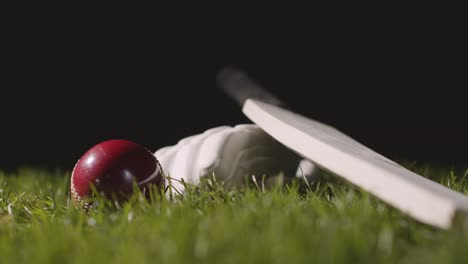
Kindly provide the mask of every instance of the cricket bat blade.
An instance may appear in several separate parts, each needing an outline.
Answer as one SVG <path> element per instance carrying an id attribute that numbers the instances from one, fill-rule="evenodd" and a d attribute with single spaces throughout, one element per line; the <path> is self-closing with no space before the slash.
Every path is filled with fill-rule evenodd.
<path id="1" fill-rule="evenodd" d="M 247 98 L 242 110 L 245 115 L 279 142 L 320 167 L 371 193 L 385 202 L 417 220 L 430 225 L 445 229 L 450 227 L 456 212 L 468 213 L 468 197 L 460 193 L 428 179 L 409 170 L 365 146 L 338 130 L 332 127 L 275 105 Z"/>

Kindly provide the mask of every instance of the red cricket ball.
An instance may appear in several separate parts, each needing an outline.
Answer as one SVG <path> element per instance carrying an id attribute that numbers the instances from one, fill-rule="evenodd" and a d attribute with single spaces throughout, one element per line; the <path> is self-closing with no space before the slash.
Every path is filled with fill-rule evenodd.
<path id="1" fill-rule="evenodd" d="M 81 205 L 86 208 L 91 205 L 84 202 L 82 198 L 89 197 L 92 193 L 92 185 L 99 193 L 103 193 L 107 198 L 114 197 L 121 199 L 126 199 L 132 194 L 135 182 L 140 189 L 147 192 L 149 186 L 153 184 L 159 187 L 163 184 L 163 172 L 160 164 L 154 155 L 148 150 L 142 146 L 132 141 L 120 139 L 113 139 L 99 143 L 91 148 L 79 159 L 74 168 L 71 175 L 71 193 L 75 205 Z"/>

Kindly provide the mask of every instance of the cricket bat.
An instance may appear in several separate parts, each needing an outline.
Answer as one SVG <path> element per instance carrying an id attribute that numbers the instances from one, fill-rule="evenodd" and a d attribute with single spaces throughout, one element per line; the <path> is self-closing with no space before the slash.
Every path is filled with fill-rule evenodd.
<path id="1" fill-rule="evenodd" d="M 219 87 L 240 104 L 243 112 L 252 122 L 256 124 L 278 141 L 304 158 L 310 161 L 322 169 L 328 171 L 365 190 L 376 197 L 420 222 L 439 228 L 446 229 L 451 227 L 455 215 L 459 212 L 468 213 L 468 196 L 448 188 L 413 172 L 367 147 L 335 128 L 287 109 L 285 103 L 253 81 L 248 75 L 234 67 L 227 67 L 219 72 L 217 79 Z"/>

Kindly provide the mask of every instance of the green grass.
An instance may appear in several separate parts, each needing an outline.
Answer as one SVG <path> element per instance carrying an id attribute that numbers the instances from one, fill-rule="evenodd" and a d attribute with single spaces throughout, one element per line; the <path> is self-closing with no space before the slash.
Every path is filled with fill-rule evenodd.
<path id="1" fill-rule="evenodd" d="M 69 172 L 22 168 L 14 173 L 0 172 L 0 263 L 236 263 L 468 263 L 468 220 L 463 217 L 458 218 L 451 230 L 439 230 L 415 221 L 364 192 L 325 173 L 309 186 L 296 182 L 283 186 L 272 184 L 265 187 L 260 180 L 257 184 L 235 190 L 226 188 L 213 180 L 207 180 L 198 187 L 191 187 L 184 197 L 170 201 L 157 196 L 150 203 L 137 193 L 129 202 L 113 207 L 101 200 L 101 206 L 87 214 L 74 208 L 69 197 Z M 468 194 L 468 169 L 408 164 L 408 168 L 463 193 Z"/>

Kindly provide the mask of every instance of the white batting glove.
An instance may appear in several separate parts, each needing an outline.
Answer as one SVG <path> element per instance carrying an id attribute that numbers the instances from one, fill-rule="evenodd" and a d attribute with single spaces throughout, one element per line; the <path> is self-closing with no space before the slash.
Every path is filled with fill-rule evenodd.
<path id="1" fill-rule="evenodd" d="M 312 164 L 303 160 L 295 153 L 279 143 L 255 124 L 242 124 L 234 127 L 228 126 L 221 126 L 207 130 L 203 133 L 188 137 L 181 140 L 175 145 L 158 149 L 154 154 L 161 164 L 164 172 L 171 180 L 165 182 L 170 182 L 171 188 L 177 193 L 181 193 L 185 190 L 181 181 L 191 184 L 199 184 L 201 177 L 214 175 L 218 181 L 222 181 L 229 185 L 239 185 L 244 183 L 246 177 L 254 175 L 258 178 L 276 175 L 283 171 L 286 176 L 311 176 L 318 169 Z"/>

